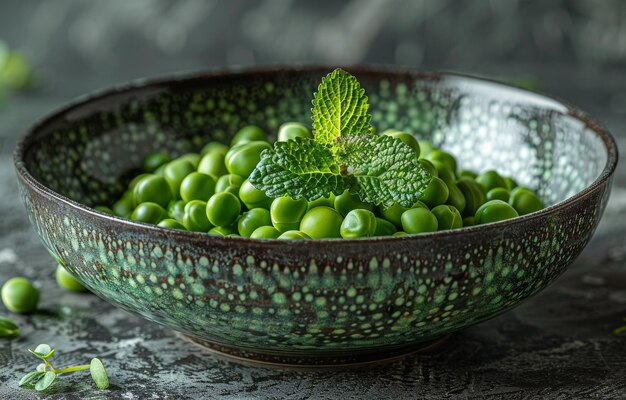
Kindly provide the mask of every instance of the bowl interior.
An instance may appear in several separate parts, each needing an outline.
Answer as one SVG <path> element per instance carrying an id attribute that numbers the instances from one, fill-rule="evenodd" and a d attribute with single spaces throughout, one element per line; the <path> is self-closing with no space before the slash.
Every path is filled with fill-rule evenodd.
<path id="1" fill-rule="evenodd" d="M 173 156 L 197 151 L 209 140 L 227 141 L 242 125 L 255 124 L 274 135 L 281 123 L 295 121 L 310 124 L 311 99 L 320 80 L 327 70 L 314 69 L 203 75 L 172 81 L 159 81 L 143 86 L 108 92 L 96 97 L 86 104 L 78 103 L 34 130 L 23 145 L 26 168 L 42 184 L 71 199 L 89 206 L 112 203 L 122 193 L 146 154 L 159 150 Z M 480 171 L 492 168 L 513 177 L 521 184 L 535 189 L 547 204 L 557 203 L 583 190 L 597 178 L 605 166 L 608 156 L 603 140 L 558 102 L 518 89 L 470 78 L 452 75 L 425 75 L 414 73 L 396 73 L 351 69 L 366 90 L 375 128 L 379 131 L 389 128 L 406 130 L 453 153 L 462 167 Z"/>

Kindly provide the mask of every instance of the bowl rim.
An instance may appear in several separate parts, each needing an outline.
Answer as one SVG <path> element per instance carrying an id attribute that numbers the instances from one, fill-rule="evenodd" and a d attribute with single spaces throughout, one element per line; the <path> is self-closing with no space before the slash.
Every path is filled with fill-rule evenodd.
<path id="1" fill-rule="evenodd" d="M 372 243 L 389 242 L 428 241 L 433 239 L 501 229 L 516 224 L 520 224 L 554 214 L 586 197 L 610 180 L 617 166 L 618 160 L 618 148 L 615 140 L 608 130 L 579 108 L 554 96 L 545 94 L 539 91 L 531 91 L 492 79 L 462 73 L 446 71 L 424 71 L 405 67 L 369 65 L 349 66 L 339 66 L 358 76 L 360 74 L 383 78 L 385 76 L 415 80 L 439 82 L 468 82 L 476 87 L 493 87 L 513 93 L 517 92 L 537 101 L 550 101 L 564 109 L 563 113 L 572 117 L 583 123 L 585 127 L 602 140 L 607 156 L 607 161 L 598 177 L 589 185 L 574 195 L 538 211 L 514 218 L 492 223 L 426 233 L 351 239 L 338 238 L 310 239 L 302 241 L 287 241 L 272 239 L 255 239 L 243 237 L 226 237 L 218 235 L 210 235 L 204 232 L 183 231 L 135 221 L 102 212 L 71 199 L 47 187 L 40 182 L 28 171 L 24 158 L 26 145 L 40 130 L 53 121 L 93 102 L 122 94 L 129 94 L 134 91 L 152 88 L 162 90 L 171 85 L 179 85 L 197 80 L 241 77 L 285 73 L 328 73 L 338 66 L 315 64 L 289 66 L 283 65 L 240 68 L 222 68 L 196 72 L 177 73 L 161 76 L 139 79 L 86 93 L 50 111 L 36 120 L 34 124 L 19 137 L 13 152 L 13 160 L 16 171 L 22 181 L 41 195 L 51 197 L 67 206 L 128 228 L 142 229 L 163 235 L 226 244 L 274 244 L 278 245 L 293 244 L 304 246 L 322 243 L 334 243 L 367 245 Z"/>

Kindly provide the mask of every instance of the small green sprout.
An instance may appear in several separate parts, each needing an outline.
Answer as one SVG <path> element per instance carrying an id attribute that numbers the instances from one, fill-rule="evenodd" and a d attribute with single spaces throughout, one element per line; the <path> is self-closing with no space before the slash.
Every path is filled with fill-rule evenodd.
<path id="1" fill-rule="evenodd" d="M 33 350 L 27 350 L 44 363 L 38 364 L 35 370 L 25 375 L 19 382 L 19 387 L 32 388 L 38 391 L 43 391 L 50 387 L 59 375 L 86 370 L 90 370 L 92 378 L 99 389 L 107 389 L 109 386 L 109 379 L 103 364 L 98 358 L 93 358 L 89 364 L 85 365 L 81 365 L 57 369 L 50 363 L 49 358 L 55 353 L 55 349 L 46 344 L 40 344 Z"/>

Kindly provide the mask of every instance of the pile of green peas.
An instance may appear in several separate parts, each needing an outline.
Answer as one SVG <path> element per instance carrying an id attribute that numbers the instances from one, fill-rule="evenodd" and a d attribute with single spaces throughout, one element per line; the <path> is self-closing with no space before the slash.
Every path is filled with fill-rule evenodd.
<path id="1" fill-rule="evenodd" d="M 408 208 L 399 205 L 379 206 L 363 202 L 357 196 L 347 192 L 311 201 L 286 197 L 270 198 L 251 184 L 247 179 L 259 161 L 263 150 L 272 148 L 267 136 L 259 127 L 249 125 L 242 128 L 234 135 L 229 146 L 219 142 L 210 142 L 198 153 L 188 153 L 174 159 L 163 153 L 151 153 L 142 162 L 143 173 L 134 178 L 121 198 L 109 207 L 99 206 L 97 210 L 137 221 L 174 229 L 185 230 L 224 236 L 238 236 L 262 239 L 284 239 L 295 240 L 333 238 L 358 238 L 425 233 L 499 221 L 530 213 L 544 208 L 541 199 L 530 189 L 518 186 L 513 178 L 502 176 L 492 169 L 479 174 L 463 169 L 458 169 L 456 158 L 426 141 L 419 141 L 411 134 L 396 130 L 386 130 L 382 134 L 392 136 L 404 142 L 414 150 L 421 166 L 429 171 L 433 177 L 417 202 Z M 298 137 L 313 138 L 311 129 L 303 124 L 289 121 L 278 129 L 277 141 L 286 141 Z"/>

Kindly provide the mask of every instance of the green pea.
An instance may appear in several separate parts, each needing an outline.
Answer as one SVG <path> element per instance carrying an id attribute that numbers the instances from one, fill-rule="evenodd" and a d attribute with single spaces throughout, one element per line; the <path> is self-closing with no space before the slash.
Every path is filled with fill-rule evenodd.
<path id="1" fill-rule="evenodd" d="M 441 150 L 434 150 L 424 157 L 431 161 L 439 161 L 448 166 L 451 171 L 457 171 L 457 165 L 456 160 L 451 154 Z"/>
<path id="2" fill-rule="evenodd" d="M 477 174 L 474 172 L 470 170 L 466 169 L 459 169 L 457 173 L 457 175 L 459 178 L 463 177 L 467 177 L 473 180 L 477 177 Z"/>
<path id="3" fill-rule="evenodd" d="M 286 196 L 274 199 L 271 204 L 270 210 L 272 225 L 281 232 L 285 232 L 289 230 L 297 230 L 304 215 L 305 215 L 308 203 L 305 199 L 295 200 Z"/>
<path id="4" fill-rule="evenodd" d="M 463 226 L 474 226 L 475 224 L 474 218 L 473 216 L 463 217 Z"/>
<path id="5" fill-rule="evenodd" d="M 395 225 L 389 221 L 385 219 L 377 217 L 376 220 L 376 229 L 374 235 L 375 236 L 389 236 L 394 234 L 397 230 Z"/>
<path id="6" fill-rule="evenodd" d="M 377 221 L 373 212 L 368 210 L 360 209 L 356 209 L 349 212 L 341 224 L 340 229 L 340 235 L 344 238 L 354 238 L 371 237 L 375 235 Z"/>
<path id="7" fill-rule="evenodd" d="M 211 197 L 215 192 L 216 183 L 213 177 L 199 172 L 192 172 L 182 180 L 180 188 L 180 195 L 183 201 L 188 202 L 192 200 L 200 200 L 205 201 Z"/>
<path id="8" fill-rule="evenodd" d="M 339 213 L 334 208 L 323 206 L 312 208 L 304 215 L 300 223 L 300 231 L 315 239 L 330 238 L 338 238 L 342 236 L 340 232 L 343 219 Z"/>
<path id="9" fill-rule="evenodd" d="M 239 193 L 239 198 L 248 209 L 257 208 L 264 208 L 269 209 L 272 203 L 273 199 L 269 197 L 262 191 L 256 188 L 246 179 L 241 186 Z"/>
<path id="10" fill-rule="evenodd" d="M 380 216 L 392 223 L 397 227 L 401 229 L 401 216 L 405 211 L 410 209 L 397 204 L 397 203 L 391 206 L 378 206 L 376 210 Z M 420 201 L 416 201 L 410 208 L 415 208 L 420 207 L 428 209 L 427 205 Z"/>
<path id="11" fill-rule="evenodd" d="M 482 187 L 472 179 L 468 177 L 462 177 L 456 182 L 457 186 L 460 190 L 464 197 L 466 201 L 466 205 L 465 210 L 461 213 L 465 216 L 470 216 L 474 215 L 480 206 L 486 202 L 486 199 L 484 191 Z"/>
<path id="12" fill-rule="evenodd" d="M 215 190 L 216 193 L 223 192 L 229 192 L 239 197 L 239 192 L 244 180 L 241 176 L 233 174 L 228 174 L 226 175 L 220 176 L 216 183 Z"/>
<path id="13" fill-rule="evenodd" d="M 143 178 L 155 175 L 157 174 L 143 173 L 142 173 L 133 178 L 128 185 L 128 191 L 130 191 L 132 192 L 136 186 Z"/>
<path id="14" fill-rule="evenodd" d="M 466 200 L 462 192 L 454 181 L 445 181 L 448 188 L 449 194 L 446 204 L 453 206 L 461 213 L 465 210 L 466 206 Z"/>
<path id="15" fill-rule="evenodd" d="M 402 231 L 398 231 L 394 233 L 390 236 L 406 236 L 407 234 L 406 232 Z"/>
<path id="16" fill-rule="evenodd" d="M 420 148 L 421 157 L 425 157 L 435 150 L 437 150 L 437 149 L 430 141 L 426 140 L 418 140 L 418 144 Z"/>
<path id="17" fill-rule="evenodd" d="M 179 198 L 180 187 L 181 183 L 185 177 L 191 173 L 196 171 L 195 167 L 189 161 L 182 159 L 177 159 L 165 164 L 163 172 L 163 176 L 170 188 L 174 198 Z"/>
<path id="18" fill-rule="evenodd" d="M 199 200 L 193 200 L 185 205 L 185 208 L 182 223 L 187 230 L 197 232 L 208 232 L 213 226 L 207 217 L 207 203 Z"/>
<path id="19" fill-rule="evenodd" d="M 306 233 L 295 230 L 290 230 L 281 234 L 277 239 L 282 240 L 302 240 L 311 239 Z"/>
<path id="20" fill-rule="evenodd" d="M 433 165 L 437 170 L 437 175 L 440 179 L 444 181 L 448 189 L 449 194 L 446 203 L 453 206 L 461 212 L 465 209 L 466 205 L 466 201 L 463 194 L 456 184 L 456 177 L 453 171 L 449 168 L 448 164 L 444 164 L 442 161 L 436 160 L 431 161 Z"/>
<path id="21" fill-rule="evenodd" d="M 270 213 L 267 209 L 261 208 L 253 208 L 241 216 L 238 221 L 238 230 L 239 234 L 243 237 L 248 237 L 258 228 L 264 226 L 270 226 L 272 223 Z"/>
<path id="22" fill-rule="evenodd" d="M 193 207 L 199 206 L 202 205 L 206 206 L 206 202 L 204 201 L 198 200 L 194 200 L 188 203 L 185 203 L 183 211 L 186 213 Z"/>
<path id="23" fill-rule="evenodd" d="M 474 221 L 476 225 L 490 223 L 504 220 L 517 217 L 518 215 L 517 211 L 507 203 L 500 200 L 491 200 L 480 206 L 474 217 Z"/>
<path id="24" fill-rule="evenodd" d="M 448 199 L 449 195 L 449 190 L 447 186 L 443 180 L 437 177 L 432 177 L 431 181 L 418 199 L 429 207 L 434 207 L 440 204 L 444 204 Z"/>
<path id="25" fill-rule="evenodd" d="M 401 227 L 401 216 L 408 208 L 402 206 L 396 203 L 390 206 L 378 206 L 377 209 L 378 212 L 383 218 L 392 223 L 397 227 Z"/>
<path id="26" fill-rule="evenodd" d="M 264 141 L 252 141 L 240 144 L 233 147 L 228 151 L 225 157 L 225 164 L 229 173 L 239 175 L 246 178 L 252 173 L 261 158 L 261 154 L 264 150 L 272 148 L 270 144 Z"/>
<path id="27" fill-rule="evenodd" d="M 392 129 L 388 129 L 381 134 L 399 139 L 413 149 L 419 158 L 420 152 L 420 147 L 418 142 L 412 134 L 401 131 Z"/>
<path id="28" fill-rule="evenodd" d="M 77 292 L 86 292 L 87 288 L 78 281 L 75 277 L 65 270 L 63 266 L 59 264 L 56 269 L 55 276 L 57 283 L 60 287 L 70 291 Z"/>
<path id="29" fill-rule="evenodd" d="M 437 219 L 438 223 L 438 230 L 445 230 L 450 229 L 461 228 L 463 224 L 462 218 L 460 212 L 454 206 L 446 205 L 439 205 L 431 210 Z"/>
<path id="30" fill-rule="evenodd" d="M 411 207 L 412 208 L 424 208 L 429 209 L 429 208 L 426 204 L 421 201 L 417 200 Z"/>
<path id="31" fill-rule="evenodd" d="M 206 214 L 212 225 L 219 226 L 227 226 L 233 224 L 239 216 L 241 212 L 241 204 L 238 198 L 234 194 L 227 192 L 221 192 L 212 195 L 207 204 Z"/>
<path id="32" fill-rule="evenodd" d="M 487 192 L 486 197 L 487 201 L 494 200 L 501 200 L 507 202 L 509 201 L 510 194 L 508 190 L 504 188 L 499 187 L 497 188 L 491 189 L 491 190 Z"/>
<path id="33" fill-rule="evenodd" d="M 520 215 L 525 215 L 533 212 L 538 211 L 544 208 L 543 202 L 541 200 L 534 192 L 529 189 L 522 187 L 516 187 L 511 193 L 509 203 Z"/>
<path id="34" fill-rule="evenodd" d="M 167 164 L 164 164 L 157 168 L 153 173 L 154 174 L 159 176 L 164 177 L 164 173 L 165 167 Z"/>
<path id="35" fill-rule="evenodd" d="M 232 227 L 227 227 L 218 226 L 211 228 L 208 232 L 209 234 L 216 235 L 224 236 L 224 237 L 233 235 L 238 236 L 236 233 L 235 229 Z"/>
<path id="36" fill-rule="evenodd" d="M 135 204 L 132 192 L 126 192 L 121 198 L 112 205 L 112 208 L 115 214 L 116 215 L 125 218 L 129 218 L 135 208 Z"/>
<path id="37" fill-rule="evenodd" d="M 301 123 L 293 122 L 289 122 L 281 125 L 278 131 L 277 140 L 278 142 L 291 140 L 297 138 L 295 137 L 312 138 L 313 136 L 311 130 L 305 125 Z"/>
<path id="38" fill-rule="evenodd" d="M 2 82 L 2 89 L 21 90 L 28 90 L 37 86 L 37 79 L 34 75 L 28 59 L 19 51 L 9 51 L 4 42 L 0 42 L 0 57 L 2 60 L 2 64 L 0 68 L 0 82 Z"/>
<path id="39" fill-rule="evenodd" d="M 161 220 L 157 225 L 160 227 L 163 227 L 173 229 L 182 230 L 186 230 L 185 226 L 176 220 L 174 219 L 169 218 Z"/>
<path id="40" fill-rule="evenodd" d="M 39 292 L 26 278 L 20 277 L 15 277 L 6 281 L 2 287 L 1 294 L 2 301 L 8 310 L 15 313 L 28 313 L 34 311 L 37 307 L 39 299 Z"/>
<path id="41" fill-rule="evenodd" d="M 225 164 L 225 156 L 227 155 L 218 151 L 213 151 L 204 155 L 200 161 L 197 170 L 202 173 L 216 177 L 228 174 L 228 171 Z"/>
<path id="42" fill-rule="evenodd" d="M 449 167 L 448 165 L 438 160 L 434 160 L 429 162 L 436 168 L 437 172 L 436 176 L 437 176 L 445 182 L 448 183 L 449 181 L 456 182 L 456 177 L 453 171 Z M 427 162 L 427 160 L 423 160 Z"/>
<path id="43" fill-rule="evenodd" d="M 110 208 L 105 206 L 95 206 L 94 209 L 101 212 L 112 215 L 113 215 L 117 214 Z"/>
<path id="44" fill-rule="evenodd" d="M 335 195 L 331 193 L 330 196 L 326 197 L 321 197 L 315 200 L 309 201 L 308 202 L 307 207 L 307 211 L 308 211 L 313 208 L 320 206 L 334 207 L 334 202 L 336 197 Z"/>
<path id="45" fill-rule="evenodd" d="M 146 202 L 151 202 L 156 203 L 164 207 L 172 200 L 172 194 L 168 185 L 168 184 L 164 178 L 157 175 L 150 175 L 141 179 L 134 187 L 133 192 L 134 203 L 138 204 Z"/>
<path id="46" fill-rule="evenodd" d="M 409 234 L 429 232 L 437 231 L 438 227 L 438 220 L 432 212 L 424 208 L 419 207 L 417 208 L 409 209 L 403 213 L 401 219 L 403 231 Z"/>
<path id="47" fill-rule="evenodd" d="M 365 209 L 371 211 L 373 210 L 373 204 L 361 201 L 358 195 L 349 193 L 349 191 L 347 190 L 340 195 L 335 197 L 334 204 L 334 208 L 344 217 L 351 211 L 355 209 Z"/>
<path id="48" fill-rule="evenodd" d="M 202 149 L 200 154 L 203 155 L 207 154 L 211 152 L 219 152 L 225 155 L 229 148 L 227 145 L 217 141 L 212 141 L 208 143 L 202 148 Z"/>
<path id="49" fill-rule="evenodd" d="M 439 176 L 438 175 L 438 172 L 436 168 L 433 164 L 433 163 L 426 159 L 422 158 L 421 157 L 418 161 L 421 167 L 426 170 L 429 174 L 435 177 Z"/>
<path id="50" fill-rule="evenodd" d="M 231 147 L 242 143 L 253 141 L 267 141 L 267 137 L 261 128 L 253 125 L 247 125 L 240 129 L 233 137 L 230 143 Z"/>
<path id="51" fill-rule="evenodd" d="M 160 205 L 153 202 L 145 202 L 138 204 L 131 216 L 132 220 L 145 223 L 156 224 L 163 219 L 168 217 L 167 212 Z"/>
<path id="52" fill-rule="evenodd" d="M 184 214 L 184 210 L 187 203 L 185 201 L 181 200 L 175 201 L 177 200 L 173 200 L 168 206 L 167 211 L 170 217 L 171 217 L 175 220 L 180 223 L 182 223 L 183 218 Z"/>
<path id="53" fill-rule="evenodd" d="M 278 238 L 281 234 L 282 233 L 272 226 L 264 226 L 257 228 L 250 236 L 250 238 L 255 239 L 274 239 Z"/>
<path id="54" fill-rule="evenodd" d="M 201 158 L 200 154 L 196 153 L 187 153 L 177 158 L 179 160 L 185 160 L 189 162 L 189 163 L 193 165 L 194 169 L 197 169 L 199 165 Z"/>
<path id="55" fill-rule="evenodd" d="M 150 173 L 153 172 L 162 165 L 167 163 L 172 160 L 169 156 L 163 153 L 155 152 L 157 153 L 152 153 L 147 155 L 142 161 L 141 166 L 142 170 Z"/>
<path id="56" fill-rule="evenodd" d="M 504 180 L 496 171 L 492 170 L 487 170 L 476 177 L 476 182 L 480 184 L 484 189 L 486 193 L 492 189 L 497 187 L 506 188 L 507 186 Z"/>
<path id="57" fill-rule="evenodd" d="M 510 191 L 511 191 L 515 188 L 518 187 L 518 184 L 513 178 L 509 177 L 505 177 L 504 180 L 506 184 L 506 188 Z"/>

